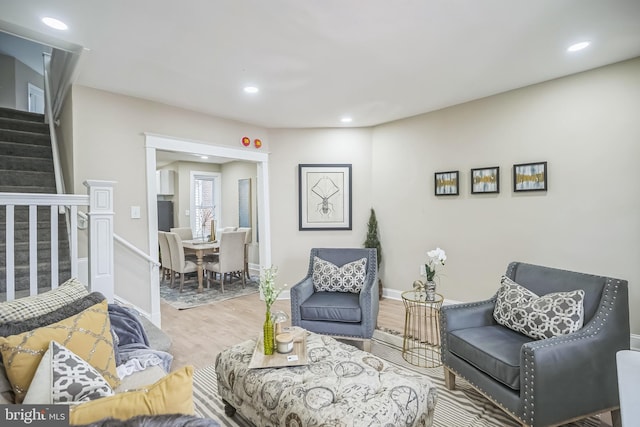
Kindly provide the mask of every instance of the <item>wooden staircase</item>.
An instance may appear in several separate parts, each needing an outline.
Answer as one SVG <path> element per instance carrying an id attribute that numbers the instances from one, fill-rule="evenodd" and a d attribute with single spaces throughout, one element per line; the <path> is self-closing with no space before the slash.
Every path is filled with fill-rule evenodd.
<path id="1" fill-rule="evenodd" d="M 15 110 L 0 107 L 0 192 L 13 193 L 40 193 L 55 194 L 56 190 L 49 127 L 44 121 L 44 115 Z M 14 258 L 16 291 L 29 289 L 30 278 L 29 253 L 29 208 L 16 206 L 14 214 Z M 37 207 L 37 254 L 38 288 L 51 288 L 50 270 L 51 244 L 50 222 L 51 210 L 47 207 Z M 59 284 L 68 279 L 70 275 L 69 248 L 65 216 L 58 213 L 58 244 Z M 0 206 L 0 293 L 6 292 L 6 210 Z"/>

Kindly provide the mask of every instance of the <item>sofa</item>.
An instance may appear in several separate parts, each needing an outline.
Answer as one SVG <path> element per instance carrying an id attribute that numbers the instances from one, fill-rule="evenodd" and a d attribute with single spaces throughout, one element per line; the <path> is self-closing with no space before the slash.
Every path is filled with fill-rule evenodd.
<path id="1" fill-rule="evenodd" d="M 40 405 L 45 404 L 67 404 L 69 408 L 69 420 L 71 425 L 151 425 L 155 422 L 171 425 L 218 426 L 214 420 L 195 420 L 192 392 L 193 367 L 189 366 L 171 371 L 170 338 L 132 309 L 108 303 L 103 295 L 97 292 L 90 293 L 85 286 L 76 279 L 71 279 L 55 289 L 33 296 L 0 303 L 0 404 Z"/>

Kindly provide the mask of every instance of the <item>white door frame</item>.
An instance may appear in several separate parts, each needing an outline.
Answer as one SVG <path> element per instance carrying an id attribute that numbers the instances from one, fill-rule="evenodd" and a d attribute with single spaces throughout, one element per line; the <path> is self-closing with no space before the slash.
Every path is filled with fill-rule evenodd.
<path id="1" fill-rule="evenodd" d="M 211 144 L 199 141 L 187 140 L 174 137 L 159 135 L 145 132 L 146 168 L 147 192 L 148 229 L 150 256 L 157 259 L 157 251 L 151 249 L 158 247 L 157 210 L 156 168 L 156 150 L 221 157 L 257 163 L 257 196 L 259 233 L 260 237 L 259 248 L 260 266 L 271 266 L 271 245 L 270 226 L 268 153 Z M 159 276 L 157 267 L 150 266 L 149 270 L 151 289 L 151 321 L 160 327 L 161 318 L 160 309 Z"/>
<path id="2" fill-rule="evenodd" d="M 28 83 L 28 111 L 41 114 L 44 114 L 44 102 L 45 102 L 43 89 L 40 88 L 31 83 Z M 33 96 L 41 100 L 41 104 L 39 106 L 38 102 L 34 102 Z M 37 111 L 39 110 L 38 106 L 41 107 L 42 111 Z"/>

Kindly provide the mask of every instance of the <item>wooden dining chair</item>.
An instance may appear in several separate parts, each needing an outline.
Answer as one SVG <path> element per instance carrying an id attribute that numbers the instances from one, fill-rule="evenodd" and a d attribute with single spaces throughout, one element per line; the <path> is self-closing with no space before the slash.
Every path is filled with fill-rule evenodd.
<path id="1" fill-rule="evenodd" d="M 248 227 L 240 227 L 236 230 L 245 232 L 244 249 L 244 269 L 242 273 L 244 274 L 246 278 L 250 280 L 248 265 L 248 250 L 249 244 L 251 241 L 252 228 Z"/>
<path id="2" fill-rule="evenodd" d="M 208 284 L 215 278 L 215 274 L 220 274 L 220 279 L 221 291 L 224 292 L 224 283 L 226 274 L 232 275 L 232 273 L 243 270 L 244 266 L 244 250 L 245 232 L 238 231 L 232 232 L 224 232 L 220 234 L 220 246 L 217 261 L 204 263 L 204 269 L 209 272 L 213 273 L 213 275 L 208 275 L 207 280 Z M 244 274 L 242 274 L 242 286 L 245 287 L 245 281 Z"/>
<path id="3" fill-rule="evenodd" d="M 158 239 L 160 251 L 160 259 L 162 272 L 160 277 L 163 283 L 166 279 L 170 279 L 170 287 L 173 287 L 174 281 L 174 275 L 171 264 L 171 255 L 168 240 L 166 235 L 167 233 L 163 231 L 158 231 Z"/>
<path id="4" fill-rule="evenodd" d="M 196 263 L 185 258 L 184 249 L 182 245 L 182 239 L 175 233 L 166 233 L 167 238 L 171 255 L 171 264 L 174 272 L 180 274 L 180 292 L 182 292 L 186 273 L 192 273 L 197 271 L 197 265 Z"/>

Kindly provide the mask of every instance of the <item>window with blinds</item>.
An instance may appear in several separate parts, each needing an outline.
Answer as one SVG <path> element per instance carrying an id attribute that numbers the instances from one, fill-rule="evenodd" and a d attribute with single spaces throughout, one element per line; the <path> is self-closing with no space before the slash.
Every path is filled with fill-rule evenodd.
<path id="1" fill-rule="evenodd" d="M 216 201 L 219 197 L 216 193 L 216 177 L 208 176 L 195 176 L 193 182 L 194 187 L 193 190 L 194 203 L 193 210 L 193 217 L 195 221 L 194 236 L 201 238 L 207 238 L 211 233 L 211 221 L 215 219 L 216 205 Z"/>

